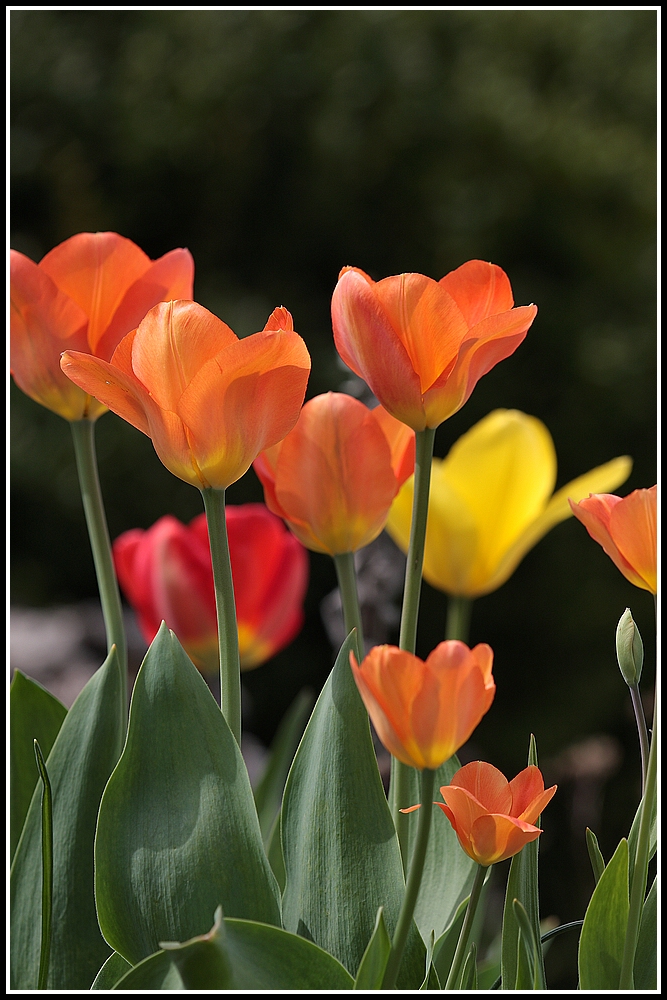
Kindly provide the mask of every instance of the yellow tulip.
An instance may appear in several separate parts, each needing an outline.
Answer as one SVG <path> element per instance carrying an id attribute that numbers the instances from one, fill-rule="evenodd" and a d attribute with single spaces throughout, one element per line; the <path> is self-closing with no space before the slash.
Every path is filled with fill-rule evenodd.
<path id="1" fill-rule="evenodd" d="M 626 481 L 633 463 L 628 456 L 619 457 L 580 476 L 553 494 L 556 477 L 556 453 L 550 433 L 540 420 L 516 410 L 497 409 L 485 417 L 458 440 L 445 460 L 433 459 L 423 576 L 431 585 L 451 595 L 473 598 L 496 590 L 509 578 L 527 552 L 555 525 L 572 515 L 568 499 L 576 502 L 592 493 L 608 492 Z M 390 510 L 387 530 L 398 546 L 407 553 L 411 518 L 414 476 L 404 483 Z"/>

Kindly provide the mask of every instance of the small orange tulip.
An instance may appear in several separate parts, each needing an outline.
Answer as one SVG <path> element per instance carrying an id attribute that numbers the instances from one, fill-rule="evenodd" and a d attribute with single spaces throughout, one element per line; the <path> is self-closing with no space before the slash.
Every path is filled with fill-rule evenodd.
<path id="1" fill-rule="evenodd" d="M 591 537 L 598 542 L 624 576 L 633 584 L 652 593 L 657 594 L 657 485 L 649 489 L 637 489 L 624 498 L 611 494 L 593 494 L 577 503 L 569 501 L 573 514 L 583 523 Z"/>
<path id="2" fill-rule="evenodd" d="M 347 267 L 342 270 L 332 298 L 332 321 L 336 347 L 343 361 L 367 383 L 384 408 L 416 431 L 435 427 L 463 407 L 479 379 L 500 361 L 511 355 L 523 340 L 538 310 L 534 305 L 515 308 L 509 279 L 499 266 L 473 259 L 437 281 L 420 274 L 410 273 L 389 277 L 376 283 L 360 269 Z"/>
<path id="3" fill-rule="evenodd" d="M 305 404 L 294 427 L 284 440 L 258 457 L 253 465 L 263 485 L 267 506 L 286 521 L 299 540 L 311 550 L 335 555 L 352 552 L 370 543 L 383 529 L 393 500 L 402 484 L 414 470 L 414 433 L 379 407 L 370 410 L 359 401 L 345 394 L 330 392 L 312 399 Z"/>
<path id="4" fill-rule="evenodd" d="M 262 332 L 239 340 L 229 327 L 206 309 L 191 300 L 157 304 L 137 327 L 120 342 L 109 362 L 80 352 L 64 352 L 61 365 L 71 380 L 151 438 L 162 462 L 174 475 L 202 489 L 211 487 L 222 490 L 240 478 L 261 450 L 277 443 L 290 431 L 298 417 L 310 370 L 310 358 L 303 340 L 294 332 L 291 314 L 284 308 L 275 309 Z"/>
<path id="5" fill-rule="evenodd" d="M 436 769 L 465 743 L 490 707 L 495 694 L 495 685 L 492 674 L 493 652 L 487 644 L 479 644 L 471 650 L 459 640 L 448 640 L 440 643 L 424 661 L 406 651 L 387 645 L 374 647 L 358 667 L 354 652 L 350 652 L 350 663 L 357 686 L 380 739 L 387 750 L 401 762 L 418 769 Z"/>
<path id="6" fill-rule="evenodd" d="M 113 232 L 79 233 L 54 248 L 38 264 L 13 249 L 10 254 L 11 288 L 11 370 L 16 383 L 30 397 L 70 421 L 94 420 L 108 409 L 66 377 L 60 367 L 60 355 L 67 349 L 88 353 L 108 362 L 121 339 L 138 325 L 150 308 L 160 301 L 192 297 L 194 265 L 188 249 L 175 249 L 154 262 L 133 242 Z"/>
<path id="7" fill-rule="evenodd" d="M 478 761 L 467 764 L 455 773 L 450 784 L 439 789 L 446 803 L 435 802 L 447 816 L 465 853 L 484 868 L 516 855 L 528 842 L 535 841 L 542 831 L 533 825 L 558 788 L 554 785 L 545 791 L 541 771 L 535 766 L 530 765 L 509 782 L 500 771 L 489 763 Z"/>

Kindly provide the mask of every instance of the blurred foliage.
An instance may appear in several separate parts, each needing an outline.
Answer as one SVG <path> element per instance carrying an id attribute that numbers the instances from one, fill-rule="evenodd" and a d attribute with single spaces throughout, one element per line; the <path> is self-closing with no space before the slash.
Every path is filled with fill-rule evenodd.
<path id="1" fill-rule="evenodd" d="M 359 265 L 375 278 L 410 270 L 439 277 L 473 256 L 497 262 L 509 273 L 517 304 L 538 303 L 539 315 L 523 346 L 481 381 L 468 404 L 438 431 L 436 453 L 444 456 L 457 437 L 494 407 L 517 407 L 544 420 L 556 440 L 560 484 L 621 453 L 633 456 L 635 468 L 620 494 L 656 482 L 656 149 L 656 11 L 602 8 L 583 10 L 272 11 L 170 10 L 14 10 L 11 14 L 11 245 L 35 259 L 78 231 L 111 229 L 130 237 L 154 258 L 177 246 L 189 246 L 196 263 L 195 297 L 243 335 L 260 330 L 274 305 L 286 304 L 314 359 L 309 395 L 344 386 L 348 376 L 337 361 L 330 329 L 329 299 L 342 265 Z M 535 732 L 542 762 L 591 732 L 612 733 L 625 748 L 626 762 L 607 787 L 600 841 L 607 858 L 635 810 L 639 755 L 626 690 L 615 663 L 614 634 L 619 615 L 630 604 L 648 649 L 643 688 L 650 691 L 654 622 L 650 597 L 628 584 L 578 522 L 571 521 L 559 526 L 530 553 L 507 585 L 474 605 L 471 640 L 489 642 L 496 652 L 497 702 L 474 736 L 475 749 L 510 774 L 523 767 L 530 728 Z M 12 388 L 12 599 L 27 604 L 59 603 L 91 596 L 95 588 L 67 425 Z M 133 526 L 147 527 L 167 511 L 187 521 L 201 510 L 200 496 L 161 467 L 149 440 L 111 414 L 98 424 L 99 459 L 112 537 Z M 332 661 L 317 607 L 336 579 L 329 560 L 314 556 L 307 628 L 292 648 L 244 679 L 254 702 L 253 728 L 266 741 L 301 684 L 321 685 Z M 566 920 L 580 915 L 593 881 L 572 895 L 573 856 L 566 825 L 550 840 L 545 816 L 546 907 Z M 419 643 L 423 656 L 443 637 L 446 598 L 425 586 Z M 230 503 L 261 499 L 261 489 L 252 471 L 228 491 Z"/>

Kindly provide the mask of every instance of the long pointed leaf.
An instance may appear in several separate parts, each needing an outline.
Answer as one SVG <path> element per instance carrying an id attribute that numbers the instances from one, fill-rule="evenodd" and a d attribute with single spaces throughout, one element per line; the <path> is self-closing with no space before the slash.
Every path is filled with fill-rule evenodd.
<path id="1" fill-rule="evenodd" d="M 447 928 L 436 941 L 434 947 L 434 965 L 441 982 L 446 982 L 450 972 L 456 948 L 465 916 L 469 900 L 469 895 L 459 905 Z"/>
<path id="2" fill-rule="evenodd" d="M 595 888 L 586 912 L 580 938 L 578 959 L 580 988 L 584 990 L 604 991 L 618 989 L 629 910 L 628 841 L 622 839 Z"/>
<path id="3" fill-rule="evenodd" d="M 586 842 L 596 884 L 599 880 L 605 868 L 605 864 L 603 856 L 600 850 L 597 838 L 594 832 L 590 828 L 586 828 Z"/>
<path id="4" fill-rule="evenodd" d="M 134 686 L 126 746 L 102 798 L 95 851 L 97 905 L 100 925 L 108 942 L 132 965 L 158 950 L 160 940 L 187 940 L 210 929 L 211 918 L 220 902 L 229 914 L 280 923 L 279 890 L 265 854 L 246 768 L 235 740 L 210 691 L 174 635 L 163 624 L 146 655 Z"/>
<path id="5" fill-rule="evenodd" d="M 13 858 L 38 778 L 35 762 L 33 740 L 37 738 L 44 756 L 48 756 L 67 713 L 67 708 L 38 682 L 15 670 L 10 689 L 10 853 Z"/>
<path id="6" fill-rule="evenodd" d="M 379 907 L 374 930 L 370 940 L 361 960 L 354 984 L 354 990 L 377 990 L 381 989 L 384 974 L 391 949 L 391 942 L 384 919 L 383 907 Z"/>
<path id="7" fill-rule="evenodd" d="M 91 987 L 92 990 L 103 990 L 112 989 L 115 985 L 125 974 L 131 970 L 132 966 L 127 962 L 118 953 L 113 952 L 104 964 L 98 973 Z"/>
<path id="8" fill-rule="evenodd" d="M 643 905 L 643 906 L 634 964 L 634 984 L 636 990 L 655 990 L 657 986 L 657 875 Z"/>
<path id="9" fill-rule="evenodd" d="M 283 908 L 284 927 L 308 938 L 335 956 L 354 975 L 374 929 L 378 906 L 383 906 L 388 932 L 393 934 L 405 890 L 397 838 L 377 765 L 368 718 L 348 665 L 352 641 L 348 636 L 317 702 L 296 755 L 286 785 L 282 811 L 282 840 L 286 874 Z M 398 979 L 398 988 L 418 988 L 423 978 L 425 948 L 413 923 Z"/>
<path id="10" fill-rule="evenodd" d="M 121 701 L 122 686 L 118 659 L 114 649 L 83 689 L 65 718 L 47 760 L 53 796 L 54 866 L 52 942 L 48 988 L 54 990 L 89 989 L 98 971 L 111 951 L 100 932 L 95 912 L 93 851 L 96 822 L 103 790 L 121 751 L 124 728 L 124 707 Z M 11 883 L 11 986 L 16 989 L 36 989 L 39 960 L 41 912 L 41 822 L 40 793 L 35 789 L 12 868 Z"/>
<path id="11" fill-rule="evenodd" d="M 535 937 L 531 923 L 526 910 L 516 898 L 513 902 L 513 911 L 519 927 L 519 938 L 518 945 L 516 989 L 535 990 L 539 989 L 538 971 L 540 959 L 540 945 Z"/>

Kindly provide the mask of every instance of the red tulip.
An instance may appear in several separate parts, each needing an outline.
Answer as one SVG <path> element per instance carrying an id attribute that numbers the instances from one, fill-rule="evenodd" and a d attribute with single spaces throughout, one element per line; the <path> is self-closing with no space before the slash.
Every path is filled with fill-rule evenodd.
<path id="1" fill-rule="evenodd" d="M 152 642 L 162 620 L 173 630 L 192 659 L 204 672 L 215 673 L 218 667 L 218 645 L 215 595 L 206 517 L 203 513 L 186 526 L 170 515 L 163 517 L 147 530 L 133 529 L 118 537 L 113 546 L 114 560 L 121 588 L 137 615 L 146 643 Z M 248 670 L 260 665 L 292 641 L 302 627 L 304 616 L 302 607 L 308 580 L 308 558 L 304 549 L 277 518 L 260 503 L 225 507 L 238 626 L 241 669 Z"/>
<path id="2" fill-rule="evenodd" d="M 393 500 L 403 482 L 414 470 L 414 434 L 380 407 L 371 410 L 349 395 L 331 392 L 312 399 L 305 404 L 293 430 L 276 446 L 262 453 L 253 465 L 264 487 L 266 503 L 272 511 L 285 519 L 296 536 L 311 550 L 335 555 L 352 552 L 370 543 L 383 529 Z"/>
<path id="3" fill-rule="evenodd" d="M 386 410 L 417 431 L 434 428 L 460 409 L 468 399 L 478 380 L 500 361 L 512 354 L 523 340 L 538 310 L 534 305 L 514 308 L 511 286 L 505 273 L 498 266 L 473 259 L 437 281 L 420 274 L 401 274 L 375 282 L 360 269 L 347 267 L 342 270 L 332 298 L 332 319 L 335 343 L 342 360 L 358 375 L 364 379 Z"/>
<path id="4" fill-rule="evenodd" d="M 122 337 L 136 328 L 147 312 L 159 301 L 192 297 L 194 264 L 189 251 L 177 248 L 154 262 L 133 242 L 113 232 L 77 234 L 54 248 L 38 264 L 13 249 L 10 254 L 11 286 L 11 371 L 18 386 L 36 401 L 69 420 L 96 419 L 108 408 L 70 381 L 60 369 L 60 355 L 67 349 L 84 352 L 108 362 Z"/>
<path id="5" fill-rule="evenodd" d="M 637 489 L 624 498 L 611 494 L 593 494 L 577 503 L 569 501 L 573 513 L 584 525 L 592 538 L 598 542 L 624 576 L 633 584 L 652 593 L 657 594 L 657 485 L 649 489 Z"/>
<path id="6" fill-rule="evenodd" d="M 447 816 L 465 853 L 479 864 L 486 867 L 516 855 L 528 842 L 535 841 L 542 831 L 533 825 L 557 790 L 555 785 L 545 791 L 542 775 L 537 767 L 530 765 L 509 782 L 500 771 L 490 764 L 478 761 L 465 765 L 454 774 L 449 785 L 439 789 L 446 803 L 435 802 Z"/>

